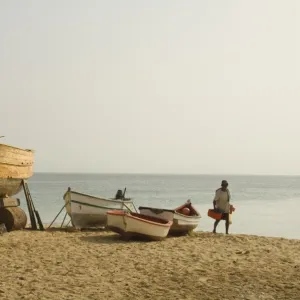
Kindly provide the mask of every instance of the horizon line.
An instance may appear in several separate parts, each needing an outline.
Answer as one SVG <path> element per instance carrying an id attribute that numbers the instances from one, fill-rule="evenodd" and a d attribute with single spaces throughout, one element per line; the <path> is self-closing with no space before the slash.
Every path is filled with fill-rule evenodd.
<path id="1" fill-rule="evenodd" d="M 34 172 L 34 174 L 55 174 L 76 175 L 151 175 L 158 176 L 156 175 L 173 176 L 180 176 L 184 175 L 189 176 L 276 176 L 295 177 L 299 177 L 300 175 L 300 174 L 276 174 L 244 173 L 156 173 L 134 172 L 75 172 L 55 171 L 57 172 L 52 171 L 48 172 L 44 171 L 37 171 L 39 172 Z"/>

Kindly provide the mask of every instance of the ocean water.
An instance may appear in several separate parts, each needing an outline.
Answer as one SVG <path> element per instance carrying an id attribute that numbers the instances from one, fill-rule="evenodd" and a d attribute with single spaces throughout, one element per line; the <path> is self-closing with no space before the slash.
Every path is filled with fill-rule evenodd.
<path id="1" fill-rule="evenodd" d="M 141 206 L 149 206 L 161 208 L 174 208 L 180 205 L 189 198 L 202 216 L 198 230 L 207 231 L 212 230 L 214 220 L 207 216 L 207 210 L 211 208 L 215 190 L 219 187 L 222 179 L 228 180 L 232 198 L 231 203 L 235 206 L 236 210 L 233 215 L 233 222 L 230 228 L 230 233 L 249 234 L 291 238 L 300 239 L 300 220 L 297 206 L 300 202 L 300 176 L 257 176 L 191 175 L 177 175 L 101 174 L 70 174 L 36 173 L 28 182 L 32 197 L 36 207 L 44 223 L 50 223 L 64 204 L 63 195 L 69 186 L 76 191 L 98 196 L 113 197 L 118 189 L 127 188 L 126 197 L 132 197 L 136 207 Z M 22 191 L 16 197 L 21 200 L 21 205 L 27 213 L 26 202 Z M 221 221 L 218 227 L 217 232 L 225 232 L 225 222 Z M 63 212 L 55 223 L 60 224 L 63 218 Z"/>

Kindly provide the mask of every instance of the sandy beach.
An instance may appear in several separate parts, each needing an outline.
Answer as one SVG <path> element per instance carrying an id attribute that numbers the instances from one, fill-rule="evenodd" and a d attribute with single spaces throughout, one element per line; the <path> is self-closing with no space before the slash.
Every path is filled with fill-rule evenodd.
<path id="1" fill-rule="evenodd" d="M 117 234 L 109 232 L 74 232 L 56 231 L 36 232 L 24 230 L 7 233 L 0 236 L 1 277 L 0 284 L 0 299 L 7 299 L 125 299 L 266 299 L 300 299 L 300 241 L 277 238 L 251 236 L 196 233 L 190 236 L 169 238 L 161 242 L 122 241 Z"/>

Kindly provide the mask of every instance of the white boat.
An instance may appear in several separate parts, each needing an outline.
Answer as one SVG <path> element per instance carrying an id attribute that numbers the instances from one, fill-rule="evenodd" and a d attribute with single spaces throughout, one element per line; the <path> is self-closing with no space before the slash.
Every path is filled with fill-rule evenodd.
<path id="1" fill-rule="evenodd" d="M 189 199 L 187 202 L 173 210 L 168 209 L 164 209 L 140 206 L 139 209 L 140 213 L 142 214 L 159 218 L 166 220 L 173 221 L 172 225 L 169 232 L 171 234 L 185 234 L 196 229 L 199 224 L 201 216 L 199 212 L 194 208 Z"/>
<path id="2" fill-rule="evenodd" d="M 69 188 L 67 192 L 63 196 L 65 203 L 66 210 L 71 219 L 73 226 L 79 229 L 85 228 L 100 227 L 104 227 L 107 222 L 107 212 L 113 210 L 133 210 L 134 208 L 133 202 L 129 198 L 124 200 L 120 199 L 108 198 L 97 197 L 86 194 L 73 191 Z"/>
<path id="3" fill-rule="evenodd" d="M 120 234 L 123 238 L 127 239 L 134 238 L 141 238 L 149 240 L 161 240 L 167 237 L 169 231 L 172 224 L 172 221 L 163 220 L 163 219 L 144 215 L 127 211 L 115 211 L 117 210 L 107 212 L 107 228 L 114 232 Z"/>

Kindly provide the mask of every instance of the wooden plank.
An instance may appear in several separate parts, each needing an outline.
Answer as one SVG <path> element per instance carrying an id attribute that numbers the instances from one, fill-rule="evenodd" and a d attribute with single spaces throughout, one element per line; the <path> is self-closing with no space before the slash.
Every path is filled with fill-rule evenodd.
<path id="1" fill-rule="evenodd" d="M 2 164 L 0 161 L 0 178 L 14 178 L 25 179 L 30 178 L 33 174 L 33 166 L 31 165 L 16 166 L 14 165 Z"/>
<path id="2" fill-rule="evenodd" d="M 6 198 L 0 198 L 0 208 L 9 207 L 16 207 L 20 206 L 20 200 L 18 198 L 14 198 L 8 197 Z"/>

